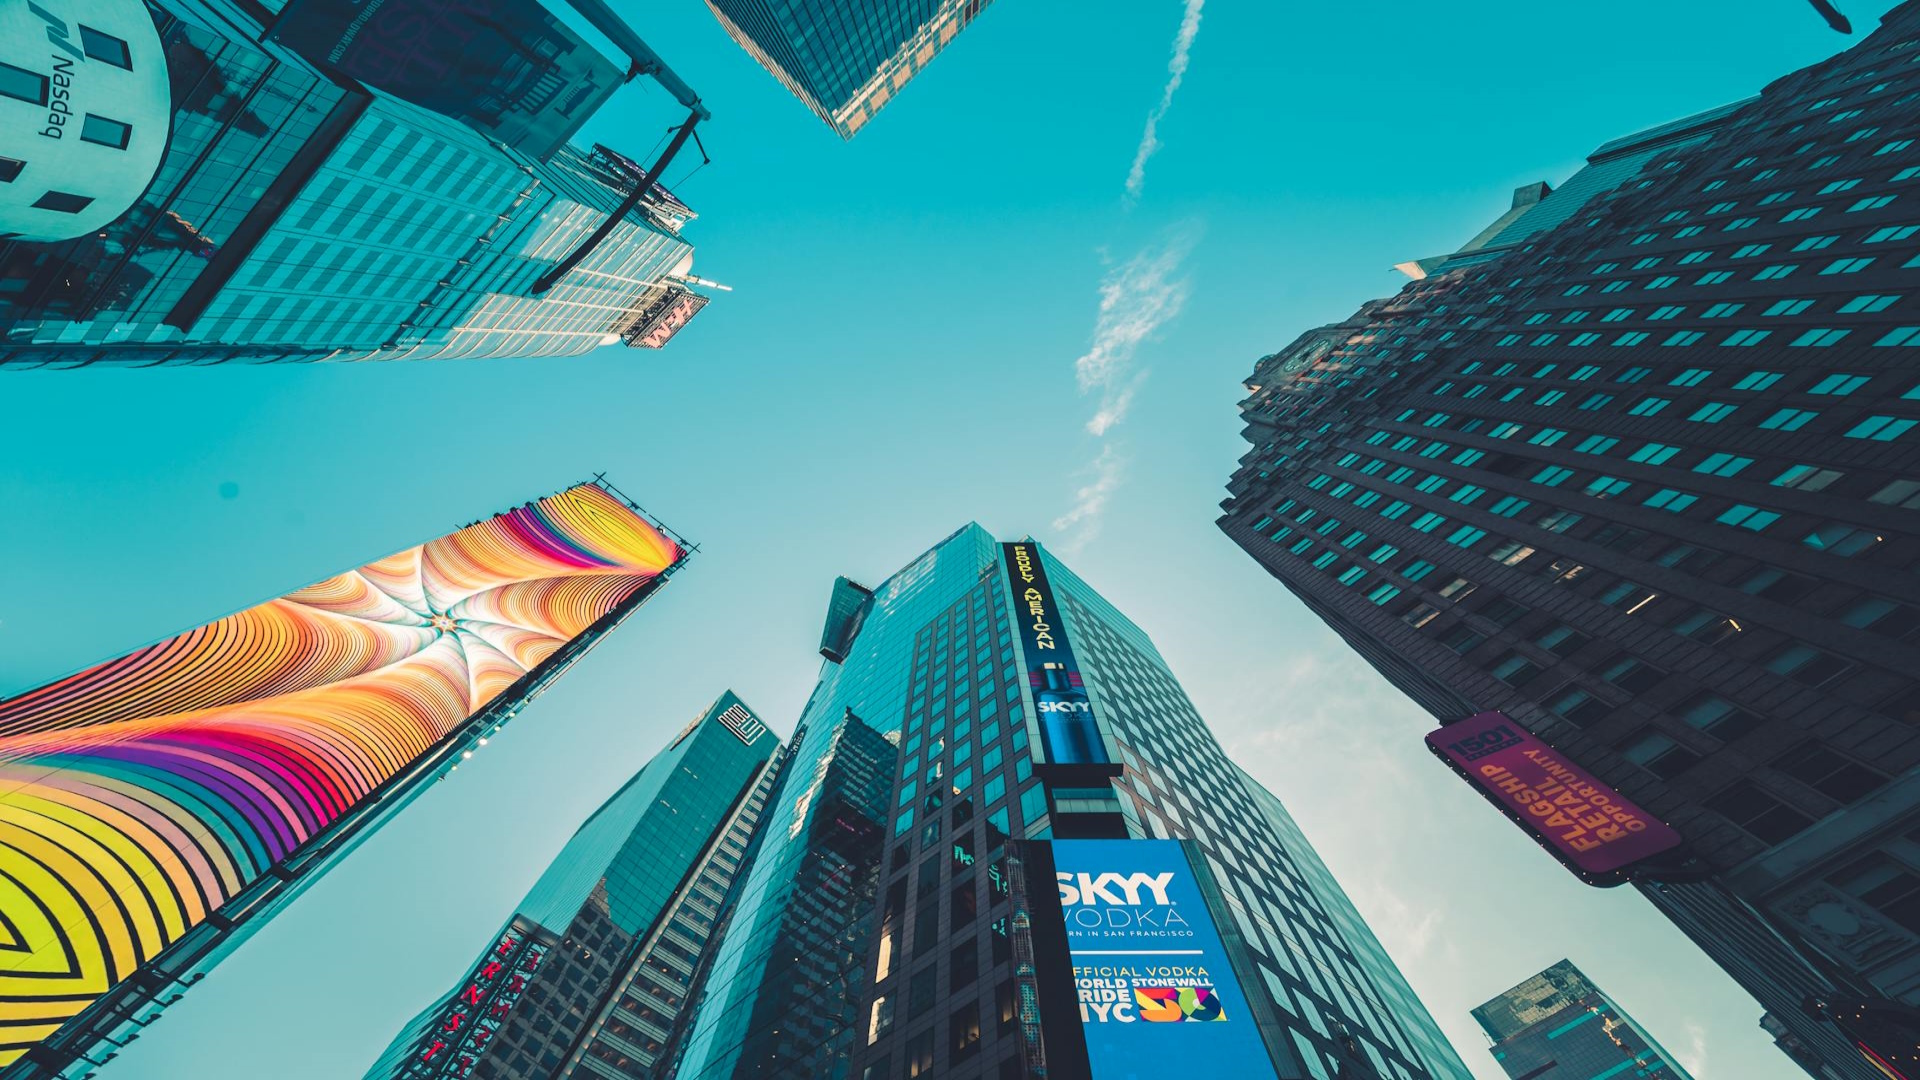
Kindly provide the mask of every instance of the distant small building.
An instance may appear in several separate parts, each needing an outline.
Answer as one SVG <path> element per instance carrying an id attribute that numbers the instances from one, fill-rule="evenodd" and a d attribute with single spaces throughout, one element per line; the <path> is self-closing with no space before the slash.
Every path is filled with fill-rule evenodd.
<path id="1" fill-rule="evenodd" d="M 850 139 L 973 20 L 991 0 L 854 0 L 830 4 L 817 0 L 708 0 L 708 4 L 731 36 L 844 139 Z"/>
<path id="2" fill-rule="evenodd" d="M 1493 1042 L 1491 1053 L 1512 1080 L 1595 1080 L 1630 1077 L 1639 1080 L 1692 1080 L 1691 1076 L 1637 1023 L 1568 961 L 1563 960 L 1471 1011 L 1474 1018 Z"/>

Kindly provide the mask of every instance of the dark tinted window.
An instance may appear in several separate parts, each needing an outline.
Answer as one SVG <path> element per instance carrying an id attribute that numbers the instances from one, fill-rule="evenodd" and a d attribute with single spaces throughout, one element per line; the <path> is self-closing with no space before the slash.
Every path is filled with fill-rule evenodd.
<path id="1" fill-rule="evenodd" d="M 92 198 L 59 191 L 48 191 L 32 204 L 36 208 L 68 213 L 78 213 L 92 203 Z"/>
<path id="2" fill-rule="evenodd" d="M 47 104 L 48 86 L 48 77 L 0 62 L 0 95 L 40 105 Z"/>
<path id="3" fill-rule="evenodd" d="M 127 43 L 121 39 L 81 24 L 79 29 L 84 51 L 88 57 L 127 70 L 131 70 L 130 57 Z"/>
<path id="4" fill-rule="evenodd" d="M 1706 805 L 1757 838 L 1769 844 L 1781 843 L 1813 823 L 1810 817 L 1786 805 L 1749 780 L 1739 780 L 1707 800 Z"/>

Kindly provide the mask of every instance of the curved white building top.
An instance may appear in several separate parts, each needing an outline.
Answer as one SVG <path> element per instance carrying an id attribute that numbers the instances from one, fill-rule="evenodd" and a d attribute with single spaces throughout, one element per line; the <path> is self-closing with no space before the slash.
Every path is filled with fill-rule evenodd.
<path id="1" fill-rule="evenodd" d="M 58 241 L 83 235 L 116 220 L 138 200 L 159 170 L 167 144 L 172 111 L 165 53 L 157 31 L 141 0 L 0 0 L 0 239 Z"/>

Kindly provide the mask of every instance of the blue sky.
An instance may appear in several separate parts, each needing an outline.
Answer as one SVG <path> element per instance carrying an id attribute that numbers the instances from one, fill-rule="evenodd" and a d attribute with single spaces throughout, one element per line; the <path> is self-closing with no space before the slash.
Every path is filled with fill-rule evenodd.
<path id="1" fill-rule="evenodd" d="M 154 1080 L 357 1078 L 404 1019 L 456 977 L 579 821 L 705 703 L 730 686 L 785 732 L 812 689 L 818 626 L 833 575 L 879 579 L 967 520 L 1048 542 L 1154 637 L 1225 746 L 1284 799 L 1479 1077 L 1499 1076 L 1465 1010 L 1563 956 L 1581 965 L 1705 1080 L 1783 1080 L 1800 1075 L 1755 1027 L 1759 1008 L 1633 893 L 1584 888 L 1424 752 L 1428 718 L 1392 691 L 1212 526 L 1240 443 L 1239 383 L 1257 357 L 1401 284 L 1392 263 L 1451 249 L 1504 209 L 1513 186 L 1563 178 L 1601 141 L 1739 97 L 1844 45 L 1801 0 L 1662 2 L 1291 5 L 1238 0 L 999 1 L 852 143 L 844 145 L 727 40 L 703 5 L 690 1 L 629 12 L 639 30 L 712 105 L 703 136 L 715 161 L 679 188 L 696 210 L 697 272 L 732 285 L 666 352 L 611 350 L 576 359 L 0 375 L 0 693 L 10 693 L 602 471 L 703 549 L 683 575 L 453 778 L 415 804 L 210 976 L 103 1075 Z M 619 94 L 585 134 L 639 156 L 680 113 L 661 91 L 636 84 Z M 1842 7 L 1864 28 L 1891 4 L 1853 0 Z M 1139 156 L 1149 116 L 1158 150 Z"/>

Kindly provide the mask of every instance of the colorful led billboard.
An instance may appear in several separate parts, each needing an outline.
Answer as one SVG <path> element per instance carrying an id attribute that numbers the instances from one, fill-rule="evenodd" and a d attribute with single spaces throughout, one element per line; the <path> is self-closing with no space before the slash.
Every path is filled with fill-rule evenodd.
<path id="1" fill-rule="evenodd" d="M 1086 690 L 1037 544 L 1028 542 L 1002 543 L 1004 561 L 1013 596 L 1014 613 L 1037 720 L 1039 750 L 1044 764 L 1058 767 L 1110 769 L 1112 763 L 1089 695 Z"/>
<path id="2" fill-rule="evenodd" d="M 0 702 L 0 1067 L 12 1062 L 204 921 L 224 930 L 246 914 L 221 906 L 270 872 L 290 880 L 303 856 L 334 837 L 328 830 L 386 785 L 521 679 L 546 675 L 545 663 L 596 623 L 639 600 L 683 554 L 679 546 L 600 486 L 584 484 Z"/>
<path id="3" fill-rule="evenodd" d="M 1227 1077 L 1274 1076 L 1275 1071 L 1188 858 L 1179 840 L 1058 840 L 1051 842 L 1056 878 L 1093 1080 L 1157 1076 L 1188 1076 L 1204 1062 L 1205 1075 Z"/>
<path id="4" fill-rule="evenodd" d="M 1678 847 L 1683 840 L 1675 830 L 1635 805 L 1500 712 L 1483 712 L 1427 734 L 1427 745 L 1580 876 L 1594 884 L 1615 884 L 1624 879 L 1620 872 L 1635 863 Z"/>

